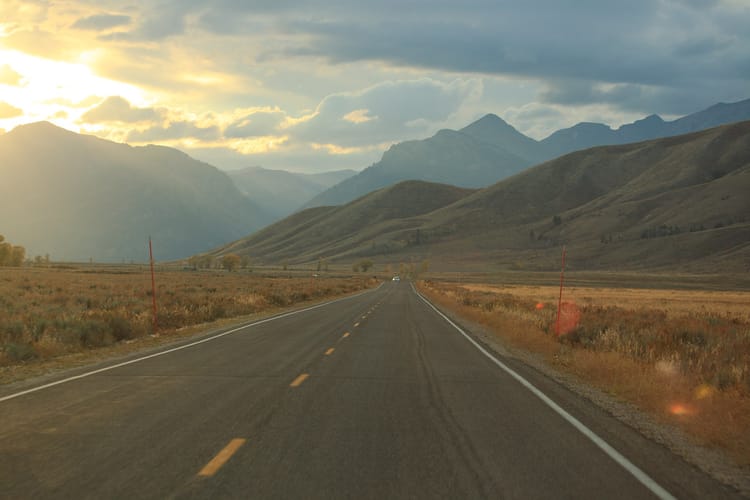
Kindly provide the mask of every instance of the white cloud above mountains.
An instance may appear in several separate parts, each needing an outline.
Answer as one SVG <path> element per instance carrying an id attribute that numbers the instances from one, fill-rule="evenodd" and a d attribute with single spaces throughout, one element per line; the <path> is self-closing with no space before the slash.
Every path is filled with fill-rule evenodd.
<path id="1" fill-rule="evenodd" d="M 5 0 L 0 7 L 0 60 L 12 62 L 0 65 L 1 100 L 22 114 L 6 109 L 0 128 L 9 129 L 20 122 L 45 119 L 107 137 L 140 142 L 162 142 L 236 164 L 272 164 L 286 168 L 320 170 L 350 158 L 349 168 L 355 168 L 392 142 L 428 136 L 443 127 L 458 128 L 486 113 L 496 113 L 535 139 L 579 121 L 603 120 L 613 127 L 651 113 L 674 116 L 690 113 L 720 101 L 731 102 L 750 97 L 750 4 L 739 0 L 635 0 L 621 3 L 592 0 L 466 0 L 384 0 L 377 2 L 350 0 L 279 0 L 272 2 L 169 0 L 160 1 L 70 0 L 63 4 L 18 0 Z M 80 66 L 78 92 L 65 94 L 75 87 L 68 79 L 56 96 L 55 85 L 40 86 L 39 80 L 62 78 L 68 70 L 37 70 L 37 59 Z M 88 102 L 96 96 L 111 96 L 85 108 L 66 106 L 64 102 Z M 29 61 L 26 67 L 15 63 L 14 54 L 23 54 Z M 16 92 L 12 89 L 32 83 L 34 91 Z"/>

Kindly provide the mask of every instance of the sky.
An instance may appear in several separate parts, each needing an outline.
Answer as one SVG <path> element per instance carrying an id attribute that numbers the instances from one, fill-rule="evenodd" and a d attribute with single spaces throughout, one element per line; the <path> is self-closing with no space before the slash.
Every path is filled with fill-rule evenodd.
<path id="1" fill-rule="evenodd" d="M 536 0 L 514 1 L 492 0 L 214 0 L 59 0 L 40 1 L 0 0 L 0 134 L 22 124 L 46 120 L 68 129 L 134 145 L 163 144 L 226 170 L 254 166 L 310 173 L 347 168 L 359 170 L 377 161 L 390 144 L 428 137 L 443 128 L 458 129 L 492 112 L 535 140 L 582 121 L 605 123 L 615 128 L 655 112 L 668 120 L 720 103 L 750 98 L 750 0 Z"/>

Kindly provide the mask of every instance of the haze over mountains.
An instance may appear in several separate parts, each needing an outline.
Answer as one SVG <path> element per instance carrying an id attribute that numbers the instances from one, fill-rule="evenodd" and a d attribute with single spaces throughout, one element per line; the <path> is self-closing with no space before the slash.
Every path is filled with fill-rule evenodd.
<path id="1" fill-rule="evenodd" d="M 442 130 L 429 139 L 399 143 L 393 146 L 385 153 L 380 161 L 325 191 L 305 205 L 309 207 L 342 204 L 401 180 L 417 179 L 474 188 L 487 186 L 531 166 L 570 152 L 596 146 L 622 144 L 683 134 L 743 120 L 750 120 L 750 99 L 735 103 L 715 105 L 707 109 L 670 122 L 653 115 L 614 130 L 604 124 L 582 123 L 570 128 L 557 131 L 541 141 L 537 141 L 522 134 L 497 116 L 490 114 L 458 131 Z"/>
<path id="2" fill-rule="evenodd" d="M 312 174 L 295 173 L 281 170 L 272 170 L 259 167 L 249 167 L 244 169 L 227 171 L 228 175 L 242 192 L 277 220 L 290 214 L 301 207 L 305 200 L 309 200 L 328 188 L 358 173 L 353 170 L 343 170 Z"/>
<path id="3" fill-rule="evenodd" d="M 67 131 L 44 122 L 19 127 L 0 137 L 0 231 L 9 239 L 25 246 L 31 255 L 49 253 L 54 260 L 145 261 L 148 256 L 147 237 L 153 235 L 156 258 L 167 259 L 187 256 L 248 234 L 270 222 L 272 218 L 239 191 L 225 174 L 174 149 L 156 146 L 133 147 Z"/>
<path id="4" fill-rule="evenodd" d="M 627 145 L 607 146 L 575 152 L 526 170 L 492 186 L 475 192 L 423 182 L 408 182 L 374 192 L 344 206 L 311 208 L 214 252 L 218 256 L 228 252 L 246 253 L 263 262 L 306 262 L 319 258 L 350 260 L 363 257 L 394 263 L 426 258 L 443 265 L 487 269 L 495 267 L 549 270 L 558 267 L 560 245 L 567 244 L 572 269 L 668 269 L 673 270 L 747 272 L 750 265 L 750 150 L 750 122 L 746 121 L 700 132 Z M 436 200 L 429 212 L 411 213 L 407 210 L 392 210 L 384 217 L 383 207 L 407 207 L 411 199 Z M 340 221 L 362 221 L 344 226 Z"/>
<path id="5" fill-rule="evenodd" d="M 624 142 L 655 134 L 666 135 L 750 116 L 750 100 L 732 104 L 721 104 L 669 123 L 652 116 L 614 131 L 602 125 L 580 124 L 539 141 L 528 138 L 496 116 L 490 114 L 458 131 L 444 130 L 429 139 L 395 144 L 377 164 L 349 178 L 351 170 L 308 175 L 254 168 L 226 173 L 168 147 L 133 147 L 69 132 L 45 122 L 24 126 L 0 136 L 0 172 L 4 180 L 0 186 L 0 234 L 27 247 L 30 255 L 50 253 L 54 260 L 143 261 L 146 257 L 146 238 L 150 234 L 155 238 L 157 259 L 169 260 L 190 256 L 244 237 L 297 209 L 318 192 L 315 203 L 340 204 L 407 179 L 434 181 L 463 188 L 479 188 L 494 184 L 497 179 L 512 176 L 558 152 L 601 142 Z M 336 218 L 334 228 L 347 227 L 355 232 L 345 237 L 319 228 L 318 233 L 325 236 L 327 247 L 316 250 L 312 242 L 291 245 L 296 256 L 343 256 L 339 241 L 362 238 L 354 231 L 358 225 L 363 235 L 373 235 L 368 219 L 388 224 L 380 215 L 369 215 L 353 225 Z M 446 192 L 467 194 L 466 189 L 452 188 L 435 194 L 411 185 L 407 192 L 425 206 L 417 207 L 420 218 L 438 207 L 431 201 L 454 201 Z M 368 244 L 371 249 L 382 245 L 389 252 L 409 241 L 400 237 L 372 237 Z M 281 255 L 264 247 L 260 254 L 271 261 Z M 311 235 L 303 221 L 296 232 Z M 349 249 L 361 254 L 360 241 Z M 296 214 L 294 220 L 305 221 L 306 215 Z M 428 226 L 420 237 L 430 238 Z M 393 201 L 395 208 L 403 205 L 404 201 Z M 379 200 L 381 208 L 391 202 Z M 601 161 L 616 161 L 609 156 Z"/>

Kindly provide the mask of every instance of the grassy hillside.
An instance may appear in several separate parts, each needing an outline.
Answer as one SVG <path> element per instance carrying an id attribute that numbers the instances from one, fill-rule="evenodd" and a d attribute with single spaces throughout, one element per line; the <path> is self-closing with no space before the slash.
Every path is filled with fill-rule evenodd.
<path id="1" fill-rule="evenodd" d="M 471 190 L 444 185 L 419 181 L 407 181 L 377 191 L 341 207 L 316 207 L 295 214 L 251 236 L 228 245 L 216 251 L 215 255 L 234 253 L 249 255 L 262 262 L 302 262 L 321 258 L 342 258 L 363 247 L 369 249 L 377 247 L 384 234 L 400 231 L 408 227 L 416 227 L 421 223 L 417 217 L 454 202 L 472 192 Z"/>
<path id="2" fill-rule="evenodd" d="M 628 145 L 600 147 L 573 153 L 525 171 L 485 189 L 473 192 L 459 191 L 430 203 L 435 195 L 420 182 L 383 190 L 344 206 L 299 214 L 300 219 L 287 220 L 249 239 L 243 250 L 264 261 L 290 257 L 302 261 L 321 256 L 343 259 L 366 255 L 387 262 L 429 258 L 437 267 L 492 270 L 503 269 L 553 270 L 559 265 L 560 247 L 566 245 L 571 269 L 641 270 L 650 269 L 710 272 L 747 272 L 750 261 L 750 150 L 750 122 L 743 122 L 697 133 Z M 409 200 L 409 210 L 390 210 L 377 202 L 380 198 Z M 423 202 L 414 194 L 401 193 L 410 186 L 425 194 Z M 451 193 L 449 186 L 440 186 L 442 193 Z M 289 229 L 291 222 L 298 221 L 298 229 Z"/>

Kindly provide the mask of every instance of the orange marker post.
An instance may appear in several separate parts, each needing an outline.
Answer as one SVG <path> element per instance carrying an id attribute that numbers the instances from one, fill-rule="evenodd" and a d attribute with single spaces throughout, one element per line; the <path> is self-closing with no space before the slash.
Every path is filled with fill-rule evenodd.
<path id="1" fill-rule="evenodd" d="M 149 245 L 150 267 L 151 276 L 152 292 L 153 319 L 153 330 L 155 334 L 157 330 L 157 311 L 156 296 L 155 281 L 154 266 L 154 262 L 151 237 L 149 235 Z"/>
<path id="2" fill-rule="evenodd" d="M 556 336 L 559 337 L 560 333 L 560 322 L 561 308 L 562 296 L 564 280 L 564 274 L 566 259 L 566 248 L 563 244 L 562 253 L 562 259 L 560 281 L 560 290 L 559 295 L 557 315 L 556 324 Z"/>

